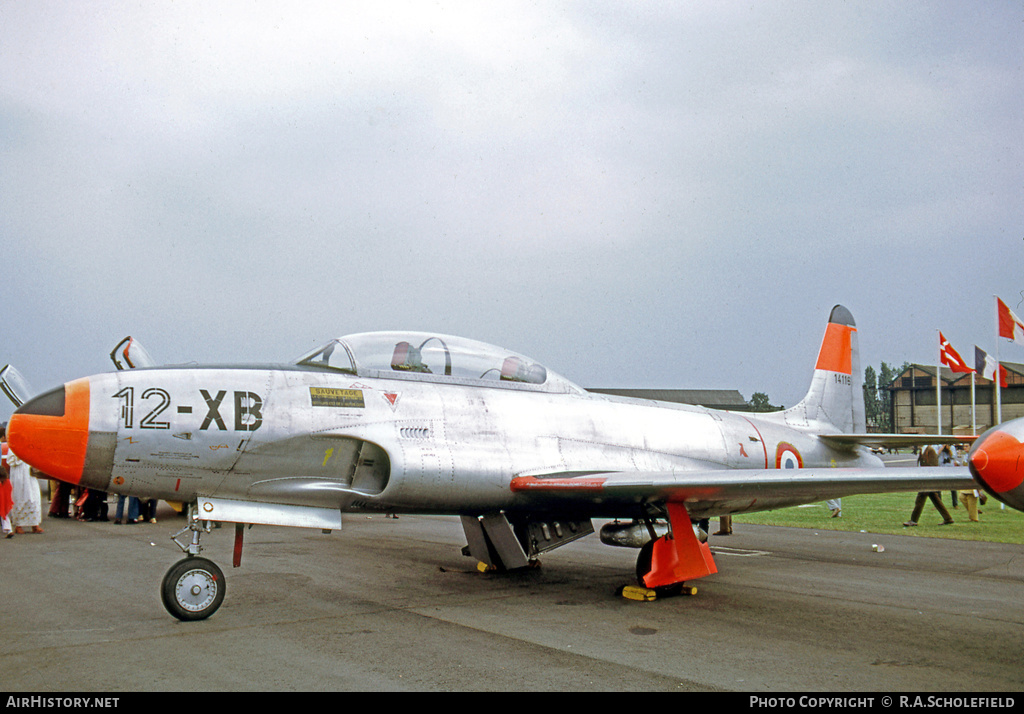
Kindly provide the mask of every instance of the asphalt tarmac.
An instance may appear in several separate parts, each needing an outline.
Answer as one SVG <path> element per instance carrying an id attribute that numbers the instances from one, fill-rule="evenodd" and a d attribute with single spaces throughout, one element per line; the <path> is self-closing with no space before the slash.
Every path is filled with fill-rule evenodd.
<path id="1" fill-rule="evenodd" d="M 185 523 L 163 504 L 158 524 L 121 525 L 45 519 L 45 533 L 0 541 L 0 634 L 0 691 L 11 692 L 295 691 L 468 691 L 1019 692 L 1024 686 L 1024 556 L 1021 546 L 738 524 L 734 535 L 711 538 L 719 573 L 696 582 L 698 594 L 644 603 L 621 598 L 616 590 L 632 581 L 635 551 L 602 545 L 595 534 L 548 554 L 539 569 L 505 574 L 480 573 L 460 551 L 465 542 L 458 518 L 346 516 L 340 533 L 259 526 L 247 531 L 241 569 L 231 569 L 233 530 L 228 526 L 204 537 L 205 555 L 224 567 L 228 591 L 223 607 L 208 620 L 183 624 L 162 607 L 158 588 L 165 571 L 183 555 L 168 538 Z"/>

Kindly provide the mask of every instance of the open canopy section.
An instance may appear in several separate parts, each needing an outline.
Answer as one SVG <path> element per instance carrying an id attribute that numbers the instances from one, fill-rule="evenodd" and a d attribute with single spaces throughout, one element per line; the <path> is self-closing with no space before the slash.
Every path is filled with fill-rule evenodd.
<path id="1" fill-rule="evenodd" d="M 573 392 L 582 391 L 570 382 L 546 369 L 543 365 L 523 356 L 493 345 L 454 336 L 417 332 L 373 332 L 350 335 L 333 340 L 297 361 L 299 365 L 332 369 L 344 373 L 369 377 L 393 377 L 430 381 L 538 387 L 544 391 Z"/>

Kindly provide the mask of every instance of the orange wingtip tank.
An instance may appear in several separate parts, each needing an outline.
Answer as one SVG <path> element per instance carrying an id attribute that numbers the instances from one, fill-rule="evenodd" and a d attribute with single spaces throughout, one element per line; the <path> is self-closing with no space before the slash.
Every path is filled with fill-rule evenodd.
<path id="1" fill-rule="evenodd" d="M 1017 419 L 994 427 L 979 437 L 969 453 L 968 461 L 971 472 L 977 482 L 998 499 L 1018 510 L 1024 510 L 1024 419 Z"/>

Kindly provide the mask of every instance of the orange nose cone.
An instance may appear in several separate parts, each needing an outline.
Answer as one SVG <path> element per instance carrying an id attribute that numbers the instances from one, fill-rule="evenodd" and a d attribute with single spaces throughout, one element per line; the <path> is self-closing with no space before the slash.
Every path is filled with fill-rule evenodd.
<path id="1" fill-rule="evenodd" d="M 24 461 L 51 477 L 77 485 L 81 480 L 88 442 L 90 391 L 88 378 L 70 382 L 61 387 L 31 399 L 15 411 L 8 424 L 7 437 L 10 449 Z"/>
<path id="2" fill-rule="evenodd" d="M 985 486 L 999 498 L 1009 505 L 1024 510 L 1024 444 L 1011 434 L 997 428 L 979 439 L 971 451 L 969 457 L 970 469 L 976 480 Z"/>

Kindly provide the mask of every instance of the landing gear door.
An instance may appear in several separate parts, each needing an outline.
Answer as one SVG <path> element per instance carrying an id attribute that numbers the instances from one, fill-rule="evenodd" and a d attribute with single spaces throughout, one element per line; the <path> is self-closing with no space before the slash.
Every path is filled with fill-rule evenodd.
<path id="1" fill-rule="evenodd" d="M 35 392 L 17 369 L 10 365 L 5 365 L 0 372 L 0 388 L 7 397 L 14 403 L 16 407 L 20 407 L 23 403 L 35 395 Z"/>

